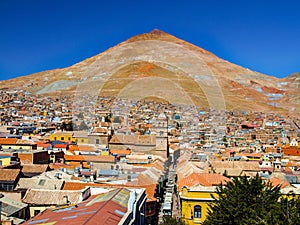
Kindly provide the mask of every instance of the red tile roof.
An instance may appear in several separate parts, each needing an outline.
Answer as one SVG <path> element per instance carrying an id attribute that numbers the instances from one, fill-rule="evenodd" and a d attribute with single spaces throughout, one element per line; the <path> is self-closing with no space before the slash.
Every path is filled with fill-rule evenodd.
<path id="1" fill-rule="evenodd" d="M 22 200 L 23 202 L 28 204 L 43 205 L 57 205 L 64 204 L 64 196 L 68 196 L 68 200 L 69 200 L 71 204 L 76 204 L 80 202 L 81 202 L 82 192 L 81 190 L 68 191 L 64 190 L 57 190 L 37 189 L 28 189 Z M 51 196 L 50 198 L 44 197 L 46 196 Z"/>
<path id="2" fill-rule="evenodd" d="M 59 170 L 60 168 L 73 169 L 76 167 L 76 166 L 64 164 L 62 163 L 53 163 L 49 164 L 50 168 L 50 169 L 56 170 Z"/>
<path id="3" fill-rule="evenodd" d="M 97 148 L 93 145 L 79 145 L 78 147 L 78 151 L 94 152 L 98 151 L 97 150 Z"/>
<path id="4" fill-rule="evenodd" d="M 95 129 L 94 127 L 93 133 L 105 133 L 106 135 L 107 131 L 107 128 L 101 127 L 96 127 Z"/>
<path id="5" fill-rule="evenodd" d="M 295 167 L 298 165 L 294 162 L 290 161 L 288 161 L 286 165 L 286 167 Z"/>
<path id="6" fill-rule="evenodd" d="M 68 146 L 68 144 L 57 144 L 52 147 L 54 148 L 67 148 Z"/>
<path id="7" fill-rule="evenodd" d="M 69 182 L 67 181 L 64 183 L 63 190 L 80 190 L 85 188 L 86 187 L 106 187 L 125 188 L 145 188 L 146 190 L 147 197 L 147 201 L 156 201 L 156 198 L 154 197 L 156 190 L 156 184 L 152 183 L 148 184 L 130 185 L 112 184 L 91 183 L 83 182 Z"/>
<path id="8" fill-rule="evenodd" d="M 85 161 L 84 156 L 82 155 L 64 155 L 64 159 L 67 161 Z"/>
<path id="9" fill-rule="evenodd" d="M 280 186 L 280 188 L 284 188 L 290 185 L 289 182 L 286 181 L 278 178 L 277 177 L 273 177 L 269 180 L 270 182 L 273 186 Z"/>
<path id="10" fill-rule="evenodd" d="M 64 155 L 64 159 L 67 161 L 72 161 L 93 162 L 110 162 L 114 163 L 116 159 L 112 156 L 103 156 L 85 155 Z"/>
<path id="11" fill-rule="evenodd" d="M 79 162 L 70 162 L 67 164 L 75 168 L 76 167 L 80 167 L 81 165 L 81 163 Z"/>
<path id="12" fill-rule="evenodd" d="M 18 139 L 16 138 L 0 138 L 0 144 L 3 145 L 15 145 L 16 144 Z"/>
<path id="13" fill-rule="evenodd" d="M 46 149 L 52 144 L 49 143 L 37 142 L 36 145 L 37 143 L 37 147 L 38 147 Z"/>
<path id="14" fill-rule="evenodd" d="M 78 151 L 79 149 L 78 145 L 70 145 L 69 147 L 69 151 Z"/>
<path id="15" fill-rule="evenodd" d="M 0 181 L 8 181 L 12 182 L 15 181 L 20 173 L 20 169 L 0 169 Z"/>
<path id="16" fill-rule="evenodd" d="M 131 153 L 131 151 L 129 150 L 110 150 L 111 155 L 112 154 L 121 155 L 130 155 Z"/>
<path id="17" fill-rule="evenodd" d="M 230 181 L 230 179 L 224 176 L 219 174 L 209 173 L 192 173 L 192 174 L 178 181 L 178 186 L 180 191 L 181 190 L 183 186 L 191 187 L 196 185 L 199 184 L 203 186 L 216 186 L 222 183 L 224 184 L 229 181 Z"/>
<path id="18" fill-rule="evenodd" d="M 282 150 L 284 154 L 284 155 L 291 156 L 300 156 L 300 148 L 298 147 L 290 146 L 292 147 L 287 147 L 282 149 Z"/>
<path id="19" fill-rule="evenodd" d="M 89 155 L 85 155 L 84 157 L 86 161 L 95 162 L 105 162 L 114 163 L 116 160 L 114 156 L 99 156 Z"/>
<path id="20" fill-rule="evenodd" d="M 93 183 L 81 182 L 69 182 L 67 181 L 64 183 L 63 190 L 78 190 L 85 189 L 83 188 L 90 186 L 92 187 L 97 186 L 95 187 L 100 186 L 104 186 L 104 184 Z"/>
<path id="21" fill-rule="evenodd" d="M 22 167 L 22 172 L 25 173 L 41 173 L 46 172 L 49 167 L 49 165 L 47 164 L 24 164 Z"/>

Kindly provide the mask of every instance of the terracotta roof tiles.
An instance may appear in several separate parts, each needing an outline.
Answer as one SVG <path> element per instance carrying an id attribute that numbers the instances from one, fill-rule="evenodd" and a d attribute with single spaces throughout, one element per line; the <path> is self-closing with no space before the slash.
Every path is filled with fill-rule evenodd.
<path id="1" fill-rule="evenodd" d="M 47 164 L 24 164 L 22 167 L 22 172 L 25 173 L 41 173 L 46 172 L 49 167 L 49 165 Z"/>
<path id="2" fill-rule="evenodd" d="M 69 164 L 57 163 L 52 163 L 48 165 L 51 167 L 49 168 L 55 170 L 59 170 L 60 168 L 73 169 L 77 166 L 67 165 Z"/>
<path id="3" fill-rule="evenodd" d="M 273 186 L 280 186 L 280 188 L 284 188 L 288 186 L 290 186 L 289 182 L 286 181 L 278 178 L 277 177 L 273 177 L 269 180 L 270 182 Z"/>
<path id="4" fill-rule="evenodd" d="M 79 149 L 78 145 L 69 145 L 69 151 L 78 151 Z"/>
<path id="5" fill-rule="evenodd" d="M 16 138 L 0 138 L 0 144 L 3 145 L 15 145 L 17 143 L 18 139 Z"/>
<path id="6" fill-rule="evenodd" d="M 53 148 L 67 148 L 68 146 L 68 144 L 57 144 L 53 145 Z"/>
<path id="7" fill-rule="evenodd" d="M 94 127 L 93 133 L 102 133 L 106 134 L 108 132 L 107 129 L 108 128 L 100 127 L 96 127 L 95 129 Z"/>
<path id="8" fill-rule="evenodd" d="M 46 149 L 50 146 L 52 145 L 49 143 L 37 142 L 37 147 L 43 148 Z"/>
<path id="9" fill-rule="evenodd" d="M 183 186 L 191 187 L 196 185 L 199 184 L 203 186 L 216 186 L 222 183 L 224 183 L 224 184 L 229 181 L 230 181 L 230 179 L 226 177 L 219 174 L 209 173 L 192 173 L 192 174 L 178 181 L 178 186 L 179 190 L 181 190 Z"/>
<path id="10" fill-rule="evenodd" d="M 86 155 L 64 155 L 64 159 L 67 161 L 74 161 L 79 162 L 77 161 L 88 162 L 107 162 L 114 163 L 115 161 L 115 157 L 111 156 L 104 156 Z"/>
<path id="11" fill-rule="evenodd" d="M 67 161 L 85 161 L 84 156 L 82 155 L 64 155 L 64 159 Z"/>
<path id="12" fill-rule="evenodd" d="M 78 151 L 94 152 L 98 151 L 97 150 L 97 148 L 93 145 L 78 145 Z"/>
<path id="13" fill-rule="evenodd" d="M 145 188 L 146 190 L 147 197 L 147 201 L 156 201 L 155 195 L 156 189 L 156 184 L 152 183 L 143 184 L 133 185 L 129 185 L 111 184 L 91 183 L 83 182 L 68 182 L 68 181 L 64 183 L 63 190 L 79 190 L 83 189 L 87 187 L 107 187 L 124 188 L 128 187 L 129 188 Z"/>
<path id="14" fill-rule="evenodd" d="M 78 190 L 72 191 L 54 190 L 50 190 L 44 189 L 43 190 L 39 189 L 28 189 L 26 193 L 22 200 L 23 202 L 28 204 L 43 205 L 57 205 L 64 204 L 65 202 L 64 196 L 68 196 L 68 200 L 71 204 L 75 204 L 80 202 L 81 200 L 82 191 Z M 47 197 L 44 196 L 51 196 L 51 198 Z"/>
<path id="15" fill-rule="evenodd" d="M 20 178 L 20 179 L 15 189 L 17 190 L 24 189 L 41 189 L 58 190 L 62 189 L 64 182 L 63 180 L 54 179 L 36 178 Z"/>
<path id="16" fill-rule="evenodd" d="M 20 169 L 0 169 L 0 181 L 15 181 L 20 173 Z"/>
<path id="17" fill-rule="evenodd" d="M 110 150 L 111 155 L 112 154 L 121 155 L 130 155 L 131 153 L 131 151 L 129 150 Z"/>

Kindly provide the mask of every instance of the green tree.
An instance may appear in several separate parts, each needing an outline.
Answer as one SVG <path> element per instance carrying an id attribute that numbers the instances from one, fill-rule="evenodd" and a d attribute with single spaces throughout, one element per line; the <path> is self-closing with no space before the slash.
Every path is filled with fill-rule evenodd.
<path id="1" fill-rule="evenodd" d="M 221 185 L 217 187 L 217 195 L 214 200 L 210 205 L 210 210 L 209 208 L 207 219 L 204 223 L 204 225 L 212 225 L 225 224 L 254 225 L 252 224 L 261 225 L 299 224 L 297 219 L 299 215 L 299 199 L 294 196 L 282 197 L 279 186 L 272 186 L 269 182 L 265 182 L 258 176 L 251 178 L 244 176 L 234 178 L 231 182 L 228 182 L 225 186 Z"/>
<path id="2" fill-rule="evenodd" d="M 73 131 L 73 125 L 72 121 L 63 121 L 61 125 L 62 126 L 60 126 L 62 131 Z"/>
<path id="3" fill-rule="evenodd" d="M 186 224 L 182 221 L 175 219 L 177 218 L 171 217 L 163 217 L 163 221 L 160 223 L 158 224 L 161 225 L 184 225 Z"/>
<path id="4" fill-rule="evenodd" d="M 106 115 L 105 118 L 105 122 L 111 122 L 111 115 Z"/>
<path id="5" fill-rule="evenodd" d="M 282 210 L 282 212 L 285 216 L 283 222 L 283 224 L 300 224 L 300 219 L 299 221 L 300 215 L 300 198 L 293 193 L 289 193 L 280 199 L 281 206 Z"/>

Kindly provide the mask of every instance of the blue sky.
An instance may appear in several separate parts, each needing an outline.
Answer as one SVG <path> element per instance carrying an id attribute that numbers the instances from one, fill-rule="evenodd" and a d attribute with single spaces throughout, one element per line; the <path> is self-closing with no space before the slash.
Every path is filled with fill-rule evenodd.
<path id="1" fill-rule="evenodd" d="M 162 30 L 212 52 L 218 56 L 231 62 L 268 75 L 283 77 L 295 72 L 300 72 L 300 2 L 289 0 L 282 1 L 270 0 L 220 0 L 172 1 L 154 0 L 150 1 L 136 0 L 127 1 L 51 0 L 0 0 L 0 79 L 6 79 L 51 69 L 67 67 L 103 51 L 135 35 L 151 31 L 155 28 Z"/>

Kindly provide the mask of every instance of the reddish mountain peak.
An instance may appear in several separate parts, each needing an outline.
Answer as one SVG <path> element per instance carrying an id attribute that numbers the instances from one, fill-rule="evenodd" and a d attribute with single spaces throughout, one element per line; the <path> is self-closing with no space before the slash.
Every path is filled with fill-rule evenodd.
<path id="1" fill-rule="evenodd" d="M 203 53 L 201 54 L 209 55 L 215 57 L 216 57 L 214 54 L 200 47 L 196 46 L 177 37 L 165 32 L 158 29 L 153 29 L 153 30 L 147 33 L 140 34 L 130 38 L 127 40 L 121 43 L 120 45 L 126 44 L 137 41 L 151 40 L 162 41 L 172 42 L 177 44 L 182 45 L 188 48 L 193 51 L 197 51 Z"/>
<path id="2" fill-rule="evenodd" d="M 183 41 L 174 36 L 158 29 L 155 29 L 147 33 L 140 34 L 128 39 L 126 42 L 131 42 L 143 40 L 157 40 L 174 41 L 176 42 L 181 41 Z"/>
<path id="3" fill-rule="evenodd" d="M 153 29 L 153 30 L 149 32 L 150 34 L 161 35 L 171 35 L 161 30 L 157 29 Z"/>

